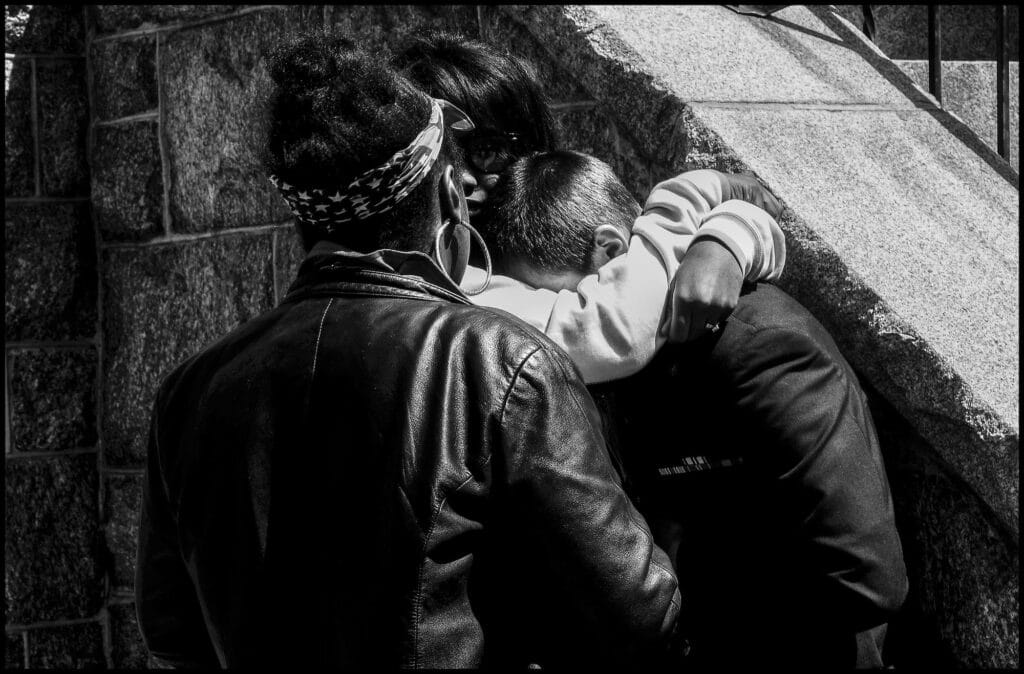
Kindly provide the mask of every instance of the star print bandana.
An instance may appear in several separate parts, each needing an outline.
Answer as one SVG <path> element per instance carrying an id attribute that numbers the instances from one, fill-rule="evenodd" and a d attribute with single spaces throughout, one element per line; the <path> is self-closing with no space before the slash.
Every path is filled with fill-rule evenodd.
<path id="1" fill-rule="evenodd" d="M 382 165 L 369 170 L 357 176 L 345 187 L 333 190 L 303 187 L 291 184 L 273 174 L 268 178 L 286 200 L 296 218 L 302 222 L 331 233 L 340 225 L 388 211 L 412 192 L 429 172 L 440 152 L 445 125 L 457 131 L 466 131 L 473 128 L 473 124 L 465 113 L 446 101 L 431 98 L 432 108 L 426 128 L 407 146 L 393 155 Z"/>

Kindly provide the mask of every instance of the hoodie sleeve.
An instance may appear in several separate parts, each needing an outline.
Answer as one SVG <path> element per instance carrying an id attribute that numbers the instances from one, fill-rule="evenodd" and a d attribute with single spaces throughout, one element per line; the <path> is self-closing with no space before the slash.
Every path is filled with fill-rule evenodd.
<path id="1" fill-rule="evenodd" d="M 685 173 L 655 186 L 642 213 L 635 222 L 628 251 L 603 265 L 596 273 L 586 276 L 574 290 L 555 291 L 535 288 L 509 277 L 493 276 L 490 288 L 470 298 L 478 304 L 508 311 L 543 332 L 566 351 L 588 384 L 622 378 L 638 372 L 652 359 L 664 340 L 657 335 L 669 286 L 692 241 L 708 237 L 721 243 L 736 257 L 747 280 L 775 280 L 785 264 L 785 240 L 774 218 L 756 206 L 735 199 L 722 203 L 723 184 L 718 171 L 700 170 Z M 470 267 L 463 282 L 464 287 L 475 287 L 482 279 L 482 271 Z"/>

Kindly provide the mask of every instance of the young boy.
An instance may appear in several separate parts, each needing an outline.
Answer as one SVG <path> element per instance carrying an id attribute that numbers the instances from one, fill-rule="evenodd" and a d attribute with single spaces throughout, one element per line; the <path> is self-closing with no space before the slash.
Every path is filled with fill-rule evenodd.
<path id="1" fill-rule="evenodd" d="M 690 645 L 689 662 L 699 667 L 740 668 L 777 664 L 804 667 L 878 667 L 886 624 L 906 596 L 907 582 L 884 466 L 866 399 L 853 372 L 821 325 L 781 290 L 759 283 L 741 297 L 724 328 L 712 338 L 687 345 L 624 384 L 620 415 L 629 420 L 622 455 L 634 487 L 631 494 L 677 567 L 685 605 L 679 624 Z M 665 341 L 657 332 L 663 295 L 688 245 L 710 236 L 733 252 L 747 280 L 777 278 L 785 254 L 776 222 L 762 209 L 740 201 L 715 202 L 721 183 L 715 171 L 693 171 L 657 185 L 636 221 L 637 205 L 605 164 L 577 152 L 546 152 L 519 158 L 495 190 L 485 237 L 500 270 L 507 275 L 476 301 L 513 312 L 564 345 L 592 382 L 621 377 L 646 364 Z M 743 466 L 729 470 L 706 470 L 712 465 L 735 465 L 738 458 Z M 628 258 L 637 249 L 648 257 Z"/>
<path id="2" fill-rule="evenodd" d="M 785 264 L 785 239 L 774 218 L 753 204 L 733 199 L 722 202 L 728 190 L 724 174 L 711 170 L 691 171 L 656 185 L 642 210 L 607 165 L 593 157 L 570 151 L 553 151 L 526 156 L 512 165 L 491 199 L 488 223 L 481 228 L 498 272 L 483 291 L 470 297 L 475 303 L 507 311 L 546 334 L 569 354 L 588 384 L 620 379 L 643 369 L 667 339 L 659 332 L 670 286 L 689 248 L 699 241 L 712 241 L 730 251 L 737 265 L 725 271 L 748 282 L 776 280 Z M 461 284 L 464 289 L 478 288 L 484 280 L 484 271 L 470 266 Z"/>

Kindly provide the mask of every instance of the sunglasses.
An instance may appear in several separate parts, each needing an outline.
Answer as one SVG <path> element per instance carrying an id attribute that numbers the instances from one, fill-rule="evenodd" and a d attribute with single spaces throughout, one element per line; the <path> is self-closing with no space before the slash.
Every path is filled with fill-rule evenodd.
<path id="1" fill-rule="evenodd" d="M 480 172 L 494 174 L 502 172 L 523 154 L 523 144 L 519 135 L 514 133 L 491 130 L 483 130 L 467 134 L 463 141 L 466 159 L 473 168 Z"/>

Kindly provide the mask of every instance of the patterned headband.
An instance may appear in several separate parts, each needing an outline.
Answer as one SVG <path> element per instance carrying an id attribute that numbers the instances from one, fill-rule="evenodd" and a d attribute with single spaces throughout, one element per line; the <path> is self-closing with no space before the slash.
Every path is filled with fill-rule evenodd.
<path id="1" fill-rule="evenodd" d="M 431 114 L 426 127 L 410 144 L 390 157 L 386 162 L 355 177 L 346 187 L 334 190 L 311 189 L 290 184 L 274 175 L 269 176 L 269 180 L 280 192 L 299 221 L 333 234 L 338 225 L 386 212 L 411 193 L 429 172 L 440 152 L 445 125 L 459 131 L 471 130 L 474 126 L 465 113 L 446 101 L 431 98 Z"/>

